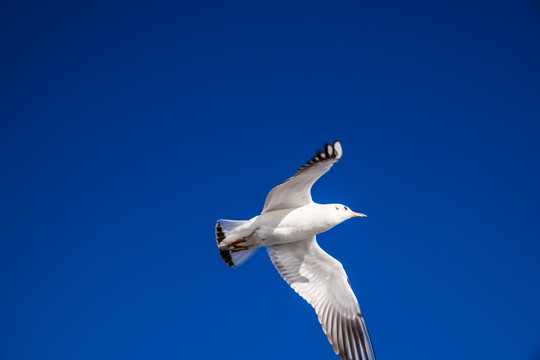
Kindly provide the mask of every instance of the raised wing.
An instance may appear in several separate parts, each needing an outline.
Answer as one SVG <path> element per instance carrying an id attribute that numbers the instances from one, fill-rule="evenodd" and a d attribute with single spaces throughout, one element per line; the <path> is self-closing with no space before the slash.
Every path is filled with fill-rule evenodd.
<path id="1" fill-rule="evenodd" d="M 294 176 L 273 188 L 268 195 L 263 209 L 262 213 L 277 210 L 300 207 L 308 204 L 312 201 L 310 191 L 314 183 L 324 174 L 342 157 L 343 153 L 342 147 L 339 141 L 335 140 L 333 145 L 326 143 L 323 151 L 318 151 L 316 155 L 296 172 Z"/>
<path id="2" fill-rule="evenodd" d="M 357 300 L 350 286 L 348 279 L 341 263 L 322 250 L 314 237 L 297 242 L 276 245 L 267 247 L 270 256 L 275 266 L 283 277 L 297 293 L 313 306 L 324 331 L 337 354 L 339 354 L 342 360 L 374 360 L 375 356 L 370 337 Z"/>

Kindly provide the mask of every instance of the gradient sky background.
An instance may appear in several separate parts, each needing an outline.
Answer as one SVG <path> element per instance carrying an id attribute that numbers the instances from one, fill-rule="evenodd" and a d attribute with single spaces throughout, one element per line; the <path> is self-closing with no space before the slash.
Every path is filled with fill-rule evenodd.
<path id="1" fill-rule="evenodd" d="M 322 3 L 310 2 L 46 2 L 13 0 L 0 2 L 0 150 L 0 282 L 0 359 L 336 359 L 311 307 L 288 287 L 262 250 L 239 269 L 229 269 L 219 257 L 213 233 L 217 218 L 246 219 L 259 214 L 269 189 L 290 176 L 329 140 L 341 139 L 345 156 L 312 190 L 316 202 L 340 202 L 369 215 L 367 219 L 353 219 L 318 237 L 322 247 L 343 263 L 364 313 L 379 359 L 540 359 L 540 190 L 540 3 L 536 1 L 387 1 Z"/>

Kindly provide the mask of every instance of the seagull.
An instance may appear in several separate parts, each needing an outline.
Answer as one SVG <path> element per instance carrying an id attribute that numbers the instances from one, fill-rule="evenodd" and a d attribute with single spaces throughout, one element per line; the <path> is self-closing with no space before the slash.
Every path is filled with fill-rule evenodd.
<path id="1" fill-rule="evenodd" d="M 311 189 L 315 182 L 333 166 L 344 155 L 340 141 L 336 140 L 332 144 L 326 143 L 323 151 L 318 151 L 315 156 L 298 170 L 295 175 L 272 189 L 267 197 L 261 214 L 245 221 L 219 219 L 216 225 L 216 238 L 220 254 L 225 263 L 232 267 L 237 267 L 250 258 L 258 248 L 265 247 L 274 265 L 287 283 L 314 308 L 324 331 L 335 352 L 343 360 L 376 360 L 370 336 L 357 300 L 350 285 L 349 280 L 341 263 L 321 249 L 316 240 L 316 236 L 353 217 L 366 217 L 365 214 L 354 212 L 345 205 L 337 204 L 319 204 L 312 201 Z"/>

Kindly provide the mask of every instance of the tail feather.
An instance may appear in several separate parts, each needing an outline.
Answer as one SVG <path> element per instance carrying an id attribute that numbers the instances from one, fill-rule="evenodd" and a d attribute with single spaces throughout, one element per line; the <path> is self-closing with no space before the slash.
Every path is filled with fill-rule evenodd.
<path id="1" fill-rule="evenodd" d="M 253 248 L 245 250 L 244 250 L 237 252 L 231 252 L 231 256 L 234 268 L 235 267 L 237 267 L 241 265 L 245 262 L 255 253 L 258 248 Z"/>
<path id="2" fill-rule="evenodd" d="M 249 259 L 255 252 L 258 248 L 251 248 L 251 249 L 235 252 L 229 250 L 225 250 L 219 249 L 220 255 L 226 264 L 232 267 L 236 267 L 239 266 Z M 219 220 L 216 226 L 216 238 L 218 245 L 228 236 L 226 235 L 236 228 L 250 222 L 248 221 Z"/>
<path id="3" fill-rule="evenodd" d="M 222 229 L 225 234 L 226 235 L 239 227 L 249 223 L 251 221 L 249 220 L 229 220 L 221 219 L 217 221 L 220 225 Z"/>

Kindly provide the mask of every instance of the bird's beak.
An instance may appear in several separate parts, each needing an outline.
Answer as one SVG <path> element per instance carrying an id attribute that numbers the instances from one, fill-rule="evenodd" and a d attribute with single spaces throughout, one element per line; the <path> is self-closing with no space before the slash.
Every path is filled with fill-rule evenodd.
<path id="1" fill-rule="evenodd" d="M 359 213 L 353 212 L 353 216 L 356 217 L 366 217 L 368 216 L 362 213 Z"/>

